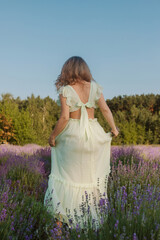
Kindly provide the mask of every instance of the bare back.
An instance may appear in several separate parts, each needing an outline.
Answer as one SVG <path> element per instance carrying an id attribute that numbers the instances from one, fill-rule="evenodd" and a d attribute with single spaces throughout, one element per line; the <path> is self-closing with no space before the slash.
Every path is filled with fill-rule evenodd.
<path id="1" fill-rule="evenodd" d="M 86 82 L 83 84 L 82 82 L 81 84 L 79 83 L 73 84 L 75 85 L 70 85 L 76 92 L 78 95 L 80 99 L 83 103 L 87 103 L 89 98 L 91 84 L 90 82 Z M 80 107 L 77 111 L 71 112 L 70 111 L 70 116 L 68 117 L 76 119 L 80 119 L 81 113 L 81 109 Z M 93 106 L 92 108 L 87 108 L 86 106 L 86 109 L 88 113 L 88 118 L 92 118 L 93 120 L 94 116 L 94 110 Z"/>

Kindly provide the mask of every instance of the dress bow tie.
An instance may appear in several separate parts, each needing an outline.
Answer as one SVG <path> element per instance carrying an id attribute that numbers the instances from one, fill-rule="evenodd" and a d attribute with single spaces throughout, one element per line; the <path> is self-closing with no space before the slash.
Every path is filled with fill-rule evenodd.
<path id="1" fill-rule="evenodd" d="M 85 104 L 81 102 L 78 102 L 76 106 L 81 107 L 81 111 L 80 124 L 80 128 L 79 137 L 82 139 L 84 136 L 86 132 L 87 136 L 88 141 L 90 137 L 89 126 L 88 114 L 86 108 L 86 107 L 90 107 L 88 108 L 92 107 L 90 102 L 85 103 Z"/>

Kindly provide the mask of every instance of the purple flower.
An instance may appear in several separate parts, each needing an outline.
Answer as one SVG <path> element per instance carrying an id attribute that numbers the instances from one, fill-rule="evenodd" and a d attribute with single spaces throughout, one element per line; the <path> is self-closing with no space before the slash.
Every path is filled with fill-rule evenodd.
<path id="1" fill-rule="evenodd" d="M 7 215 L 7 210 L 4 208 L 3 208 L 0 214 L 0 222 L 4 221 L 6 219 Z"/>
<path id="2" fill-rule="evenodd" d="M 118 228 L 118 226 L 119 220 L 116 220 L 116 221 L 115 225 L 114 225 L 117 230 Z"/>

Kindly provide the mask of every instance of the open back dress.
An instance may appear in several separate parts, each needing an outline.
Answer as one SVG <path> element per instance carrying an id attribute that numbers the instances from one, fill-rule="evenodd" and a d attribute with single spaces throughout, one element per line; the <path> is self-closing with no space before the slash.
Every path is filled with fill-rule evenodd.
<path id="1" fill-rule="evenodd" d="M 69 85 L 60 87 L 58 93 L 66 97 L 66 103 L 69 107 L 71 113 L 81 108 L 81 115 L 80 119 L 76 119 L 70 118 L 65 127 L 55 139 L 56 146 L 51 148 L 51 171 L 48 182 L 48 187 L 44 199 L 44 204 L 53 215 L 62 222 L 66 223 L 74 228 L 78 223 L 81 228 L 85 228 L 83 213 L 89 209 L 95 228 L 99 227 L 100 223 L 99 215 L 97 212 L 99 200 L 104 196 L 107 198 L 107 184 L 108 176 L 111 170 L 110 165 L 111 140 L 112 140 L 111 132 L 106 133 L 97 120 L 97 118 L 92 119 L 88 118 L 88 114 L 86 108 L 97 108 L 98 106 L 97 102 L 101 95 L 103 89 L 94 79 L 91 82 L 90 92 L 88 102 L 84 104 L 80 99 L 76 91 Z M 61 105 L 59 96 L 56 104 Z M 88 200 L 88 206 L 87 203 L 87 198 Z"/>

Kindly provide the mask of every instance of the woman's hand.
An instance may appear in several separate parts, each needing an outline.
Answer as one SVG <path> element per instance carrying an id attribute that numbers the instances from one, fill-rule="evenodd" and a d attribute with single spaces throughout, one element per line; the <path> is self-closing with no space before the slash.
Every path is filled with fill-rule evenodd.
<path id="1" fill-rule="evenodd" d="M 117 126 L 116 129 L 112 130 L 111 131 L 112 135 L 113 133 L 115 137 L 117 137 L 119 133 L 119 128 Z"/>
<path id="2" fill-rule="evenodd" d="M 49 139 L 49 144 L 51 147 L 55 147 L 55 137 L 54 137 L 51 135 Z"/>

